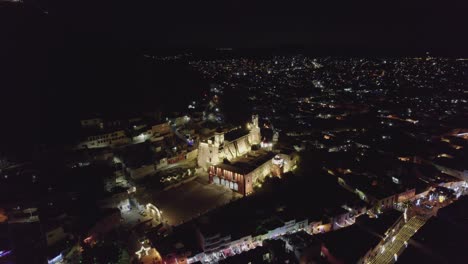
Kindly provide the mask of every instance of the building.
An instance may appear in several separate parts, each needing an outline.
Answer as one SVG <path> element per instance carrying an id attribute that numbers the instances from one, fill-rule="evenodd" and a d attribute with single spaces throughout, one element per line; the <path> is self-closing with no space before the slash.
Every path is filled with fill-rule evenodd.
<path id="1" fill-rule="evenodd" d="M 411 239 L 414 243 L 409 243 L 408 246 L 398 258 L 398 263 L 465 263 L 468 258 L 468 252 L 465 247 L 468 243 L 468 231 L 466 228 L 466 219 L 468 219 L 468 213 L 466 209 L 468 205 L 468 196 L 462 196 L 459 200 L 439 210 L 436 217 L 430 218 L 426 223 Z"/>
<path id="2" fill-rule="evenodd" d="M 130 143 L 130 138 L 126 134 L 124 130 L 119 130 L 117 131 L 103 133 L 95 135 L 89 136 L 83 141 L 79 143 L 76 147 L 77 149 L 96 148 L 112 147 L 126 144 Z"/>
<path id="3" fill-rule="evenodd" d="M 8 223 L 8 231 L 11 242 L 11 249 L 16 263 L 21 263 L 42 264 L 47 262 L 47 240 L 40 221 L 37 208 L 18 209 L 18 207 L 10 211 Z"/>
<path id="4" fill-rule="evenodd" d="M 271 169 L 272 159 L 276 156 L 272 153 L 262 153 L 257 156 L 251 156 L 239 158 L 233 163 L 229 164 L 219 164 L 210 166 L 209 171 L 209 182 L 226 186 L 233 190 L 242 194 L 247 195 L 253 192 L 253 186 L 265 177 L 271 173 Z"/>
<path id="5" fill-rule="evenodd" d="M 224 163 L 210 166 L 208 170 L 209 176 L 209 182 L 225 186 L 244 195 L 247 195 L 253 192 L 253 187 L 256 185 L 260 185 L 264 178 L 269 175 L 281 177 L 283 173 L 290 171 L 295 165 L 297 161 L 290 155 L 280 153 L 279 155 L 272 152 L 267 152 L 263 150 L 253 151 L 243 157 L 239 157 L 232 161 L 232 163 Z"/>
<path id="6" fill-rule="evenodd" d="M 102 129 L 104 127 L 104 123 L 103 119 L 99 118 L 92 118 L 90 119 L 86 119 L 80 120 L 81 127 L 84 128 L 98 128 Z"/>
<path id="7" fill-rule="evenodd" d="M 280 240 L 282 236 L 303 231 L 312 234 L 312 226 L 317 233 L 323 233 L 333 230 L 333 222 L 340 222 L 353 224 L 354 220 L 349 211 L 344 212 L 341 210 L 343 202 L 358 198 L 336 184 L 335 199 L 324 199 L 319 203 L 309 201 L 317 201 L 322 196 L 308 192 L 306 197 L 301 195 L 297 196 L 292 195 L 289 188 L 280 193 L 261 193 L 237 200 L 197 218 L 174 228 L 173 233 L 163 238 L 151 238 L 154 247 L 160 252 L 163 259 L 169 263 L 194 263 L 198 262 L 207 263 L 214 263 L 254 249 L 263 245 L 266 240 Z M 292 251 L 296 251 L 298 256 L 310 258 L 315 256 L 309 252 L 309 247 L 301 249 L 299 244 L 290 244 Z M 284 195 L 291 195 L 286 204 L 279 202 Z M 356 208 L 356 215 L 360 213 L 359 206 L 350 205 L 346 207 Z M 191 238 L 190 233 L 196 233 L 195 238 Z M 238 221 L 240 216 L 247 221 Z M 286 263 L 281 261 L 273 263 Z M 330 210 L 337 206 L 336 210 Z M 301 189 L 296 192 L 303 192 Z M 168 261 L 176 259 L 178 261 Z"/>
<path id="8" fill-rule="evenodd" d="M 197 224 L 197 230 L 201 251 L 197 254 L 193 254 L 187 258 L 187 263 L 192 263 L 199 261 L 206 263 L 218 262 L 224 259 L 238 255 L 255 249 L 261 247 L 264 241 L 269 240 L 276 239 L 283 235 L 302 231 L 306 229 L 308 225 L 307 219 L 300 221 L 293 220 L 285 221 L 276 217 L 260 220 L 254 224 L 243 224 L 237 227 L 230 226 L 227 230 L 221 226 L 224 224 L 208 220 L 207 222 L 201 223 L 200 220 Z M 201 220 L 206 222 L 206 219 Z"/>
<path id="9" fill-rule="evenodd" d="M 294 233 L 285 235 L 279 238 L 285 242 L 285 251 L 294 254 L 295 257 L 298 263 L 314 263 L 314 260 L 320 259 L 320 254 L 321 246 L 320 242 L 316 238 L 316 236 L 309 235 L 306 231 L 301 231 Z"/>
<path id="10" fill-rule="evenodd" d="M 327 261 L 327 263 L 356 263 L 362 259 L 366 255 L 381 241 L 381 237 L 385 237 L 389 229 L 391 229 L 395 222 L 401 218 L 401 213 L 395 210 L 390 210 L 383 214 L 378 218 L 371 218 L 367 215 L 362 215 L 356 219 L 356 224 L 335 231 L 320 235 L 318 237 L 322 242 L 321 253 Z"/>
<path id="11" fill-rule="evenodd" d="M 170 127 L 169 122 L 165 122 L 151 126 L 151 130 L 153 137 L 156 137 L 167 134 L 171 132 L 171 128 Z"/>
<path id="12" fill-rule="evenodd" d="M 121 213 L 119 209 L 115 208 L 106 208 L 98 215 L 98 219 L 96 223 L 88 230 L 87 235 L 89 236 L 84 239 L 84 243 L 91 243 L 119 226 L 121 222 Z"/>
<path id="13" fill-rule="evenodd" d="M 253 145 L 260 144 L 261 139 L 260 130 L 258 123 L 258 115 L 252 115 L 252 124 L 248 124 L 248 129 L 238 128 L 226 132 L 218 129 L 213 136 L 204 142 L 200 142 L 199 146 L 198 165 L 205 169 L 212 165 L 216 165 L 223 162 L 224 159 L 231 160 L 248 153 Z"/>
<path id="14" fill-rule="evenodd" d="M 372 178 L 367 175 L 348 173 L 348 174 L 338 176 L 338 183 L 346 189 L 358 195 L 360 199 L 368 203 L 378 211 L 381 211 L 391 209 L 397 204 L 412 199 L 415 195 L 415 188 L 410 186 L 405 186 L 398 183 L 386 181 L 379 178 Z"/>
<path id="15" fill-rule="evenodd" d="M 65 254 L 70 251 L 73 246 L 72 240 L 69 239 L 74 237 L 71 233 L 67 233 L 63 225 L 58 221 L 51 222 L 45 227 L 47 244 L 47 264 L 58 264 L 63 263 L 64 257 Z M 61 216 L 66 218 L 66 215 Z"/>
<path id="16" fill-rule="evenodd" d="M 254 249 L 228 258 L 220 261 L 219 263 L 222 264 L 227 264 L 248 263 L 273 263 L 272 257 L 270 251 L 265 247 L 258 247 Z"/>

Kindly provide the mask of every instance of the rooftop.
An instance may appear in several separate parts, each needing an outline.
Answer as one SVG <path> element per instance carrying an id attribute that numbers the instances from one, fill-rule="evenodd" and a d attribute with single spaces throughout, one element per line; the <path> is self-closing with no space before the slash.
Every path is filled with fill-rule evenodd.
<path id="1" fill-rule="evenodd" d="M 163 256 L 176 253 L 182 253 L 191 252 L 193 256 L 198 253 L 201 249 L 199 243 L 197 242 L 195 230 L 193 229 L 191 225 L 182 225 L 176 228 L 172 234 L 161 239 L 156 233 L 152 233 L 148 234 L 148 238 L 149 238 L 152 244 L 158 251 Z"/>
<path id="2" fill-rule="evenodd" d="M 239 128 L 230 131 L 224 134 L 224 140 L 230 142 L 247 135 L 249 134 L 249 130 L 248 130 L 244 128 Z"/>
<path id="3" fill-rule="evenodd" d="M 269 256 L 269 250 L 265 247 L 258 247 L 256 248 L 248 251 L 238 255 L 235 255 L 226 259 L 220 261 L 219 263 L 222 264 L 228 264 L 249 263 L 269 263 L 265 260 L 270 257 Z"/>
<path id="4" fill-rule="evenodd" d="M 260 166 L 273 158 L 277 154 L 270 152 L 265 151 L 261 149 L 260 151 L 250 152 L 243 156 L 237 158 L 233 160 L 229 163 L 225 163 L 216 165 L 216 167 L 222 168 L 222 169 L 243 174 L 247 174 L 251 172 Z"/>
<path id="5" fill-rule="evenodd" d="M 393 195 L 398 194 L 410 189 L 411 186 L 400 184 L 395 183 L 386 177 L 382 176 L 378 177 L 373 175 L 361 174 L 357 174 L 352 173 L 348 174 L 339 176 L 344 179 L 347 185 L 348 185 L 363 192 L 367 195 L 369 195 L 377 199 L 381 199 L 389 197 Z"/>
<path id="6" fill-rule="evenodd" d="M 381 215 L 378 219 L 369 217 L 368 215 L 363 215 L 357 218 L 355 224 L 332 232 L 321 235 L 320 239 L 321 239 L 330 253 L 330 254 L 346 263 L 355 263 L 372 248 L 377 245 L 384 236 L 387 229 L 391 227 L 401 215 L 399 211 L 392 210 Z M 360 241 L 357 244 L 356 241 Z"/>

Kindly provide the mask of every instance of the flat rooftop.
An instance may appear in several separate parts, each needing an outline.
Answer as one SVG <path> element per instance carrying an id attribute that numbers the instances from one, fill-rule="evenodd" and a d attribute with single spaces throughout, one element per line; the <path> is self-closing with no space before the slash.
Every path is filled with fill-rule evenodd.
<path id="1" fill-rule="evenodd" d="M 344 179 L 347 184 L 356 189 L 358 189 L 366 194 L 376 198 L 377 199 L 381 199 L 389 197 L 393 195 L 401 193 L 411 189 L 412 186 L 407 185 L 403 184 L 397 184 L 391 181 L 388 177 L 371 175 L 350 173 L 349 174 L 338 176 Z"/>

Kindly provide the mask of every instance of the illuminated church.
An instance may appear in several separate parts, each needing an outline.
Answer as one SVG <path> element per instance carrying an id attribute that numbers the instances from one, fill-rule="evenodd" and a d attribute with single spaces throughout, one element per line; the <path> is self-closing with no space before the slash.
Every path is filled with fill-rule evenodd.
<path id="1" fill-rule="evenodd" d="M 252 123 L 248 125 L 249 130 L 237 129 L 225 132 L 218 131 L 214 136 L 205 142 L 199 143 L 198 162 L 199 166 L 208 170 L 209 182 L 212 183 L 225 186 L 243 195 L 250 195 L 253 191 L 253 187 L 260 184 L 266 176 L 270 175 L 280 177 L 285 172 L 289 171 L 296 162 L 291 160 L 290 155 L 271 152 L 264 148 L 255 151 L 251 151 L 253 145 L 258 145 L 261 141 L 260 129 L 258 123 L 258 116 L 254 115 L 252 118 Z"/>
<path id="2" fill-rule="evenodd" d="M 258 123 L 258 115 L 252 115 L 252 123 L 248 123 L 248 129 L 239 128 L 225 132 L 217 130 L 213 137 L 204 142 L 200 142 L 198 152 L 198 165 L 205 169 L 212 165 L 222 164 L 225 158 L 229 161 L 246 154 L 250 151 L 252 146 L 260 143 L 261 139 L 260 130 Z"/>

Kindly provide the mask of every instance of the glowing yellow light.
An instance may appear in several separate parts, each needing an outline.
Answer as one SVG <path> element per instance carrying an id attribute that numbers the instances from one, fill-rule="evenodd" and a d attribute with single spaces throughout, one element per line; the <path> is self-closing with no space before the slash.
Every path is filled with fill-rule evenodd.
<path id="1" fill-rule="evenodd" d="M 438 197 L 439 202 L 442 203 L 445 201 L 445 196 L 441 195 Z"/>

